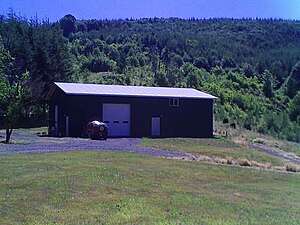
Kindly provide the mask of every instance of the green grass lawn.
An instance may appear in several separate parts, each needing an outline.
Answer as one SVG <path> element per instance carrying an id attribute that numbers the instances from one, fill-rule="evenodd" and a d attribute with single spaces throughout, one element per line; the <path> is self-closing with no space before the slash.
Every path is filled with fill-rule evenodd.
<path id="1" fill-rule="evenodd" d="M 211 138 L 207 139 L 203 138 L 174 138 L 156 139 L 152 139 L 146 138 L 142 140 L 142 145 L 146 147 L 150 147 L 167 150 L 174 151 L 190 153 L 195 155 L 199 154 L 204 155 L 211 157 L 222 157 L 220 158 L 232 157 L 235 159 L 244 158 L 262 163 L 271 163 L 274 165 L 282 165 L 282 162 L 278 159 L 265 154 L 255 150 L 251 150 L 243 146 L 241 146 L 226 138 Z"/>
<path id="2" fill-rule="evenodd" d="M 137 224 L 265 224 L 300 224 L 300 174 L 281 173 L 242 168 L 166 159 L 149 156 L 125 153 L 77 152 L 63 152 L 57 153 L 6 155 L 0 156 L 0 224 Z"/>
<path id="3" fill-rule="evenodd" d="M 23 128 L 13 129 L 11 138 L 10 143 L 15 144 L 26 145 L 32 143 L 37 141 L 33 139 L 36 138 L 37 133 L 39 135 L 43 135 L 47 134 L 48 130 L 48 128 L 46 127 L 35 127 L 33 128 Z M 30 135 L 34 135 L 32 139 L 33 140 L 26 140 L 18 138 L 19 139 L 15 139 L 14 136 L 16 133 L 21 134 Z M 5 129 L 0 129 L 0 142 L 4 142 L 5 140 Z"/>

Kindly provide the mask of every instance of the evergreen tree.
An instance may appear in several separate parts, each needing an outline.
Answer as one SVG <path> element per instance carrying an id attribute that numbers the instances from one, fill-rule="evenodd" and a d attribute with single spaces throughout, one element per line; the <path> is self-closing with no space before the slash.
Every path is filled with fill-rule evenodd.
<path id="1" fill-rule="evenodd" d="M 288 77 L 287 86 L 287 95 L 292 98 L 293 98 L 300 89 L 300 61 L 296 63 L 292 70 L 289 79 Z"/>
<path id="2" fill-rule="evenodd" d="M 289 112 L 291 120 L 294 121 L 298 122 L 300 126 L 300 92 L 298 92 L 290 102 L 289 105 Z"/>
<path id="3" fill-rule="evenodd" d="M 267 98 L 272 98 L 274 97 L 274 93 L 273 88 L 274 78 L 272 74 L 267 70 L 265 70 L 263 74 L 264 83 L 263 90 L 264 93 Z"/>
<path id="4" fill-rule="evenodd" d="M 65 37 L 68 37 L 70 34 L 75 32 L 76 30 L 76 19 L 73 15 L 69 14 L 65 15 L 60 21 L 59 20 L 61 28 L 63 29 L 63 33 Z"/>

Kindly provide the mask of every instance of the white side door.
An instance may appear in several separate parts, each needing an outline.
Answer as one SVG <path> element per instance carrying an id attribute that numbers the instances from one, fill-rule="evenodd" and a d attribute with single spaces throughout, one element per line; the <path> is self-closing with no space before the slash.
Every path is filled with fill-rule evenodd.
<path id="1" fill-rule="evenodd" d="M 158 136 L 156 137 L 160 136 L 160 117 L 152 117 L 152 136 Z"/>

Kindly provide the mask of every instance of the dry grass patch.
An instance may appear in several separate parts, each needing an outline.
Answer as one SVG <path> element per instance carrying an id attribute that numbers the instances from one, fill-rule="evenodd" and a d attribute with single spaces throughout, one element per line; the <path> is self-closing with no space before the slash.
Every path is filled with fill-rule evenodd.
<path id="1" fill-rule="evenodd" d="M 295 164 L 291 163 L 290 163 L 286 165 L 286 170 L 292 172 L 300 172 L 300 165 Z"/>
<path id="2" fill-rule="evenodd" d="M 251 163 L 248 159 L 242 158 L 237 160 L 238 165 L 242 166 L 251 167 L 252 164 Z"/>
<path id="3" fill-rule="evenodd" d="M 142 140 L 142 145 L 146 147 L 151 147 L 171 151 L 175 151 L 189 153 L 195 155 L 206 156 L 212 158 L 219 158 L 226 159 L 231 158 L 235 160 L 242 159 L 246 159 L 250 161 L 254 161 L 265 164 L 266 163 L 271 163 L 272 165 L 281 166 L 283 165 L 282 161 L 276 158 L 256 150 L 249 149 L 246 147 L 235 143 L 229 139 L 224 137 L 219 137 L 210 139 L 202 138 L 174 138 L 152 139 L 146 138 Z"/>
<path id="4" fill-rule="evenodd" d="M 271 163 L 261 163 L 254 161 L 250 161 L 244 158 L 238 159 L 236 160 L 231 157 L 223 158 L 215 157 L 210 157 L 202 155 L 192 155 L 187 157 L 171 158 L 169 159 L 181 159 L 185 161 L 198 161 L 207 163 L 218 164 L 229 165 L 245 167 L 249 167 L 263 169 L 267 170 L 280 171 L 296 172 L 300 172 L 300 166 L 295 164 L 289 164 L 285 166 L 274 166 L 273 167 Z"/>

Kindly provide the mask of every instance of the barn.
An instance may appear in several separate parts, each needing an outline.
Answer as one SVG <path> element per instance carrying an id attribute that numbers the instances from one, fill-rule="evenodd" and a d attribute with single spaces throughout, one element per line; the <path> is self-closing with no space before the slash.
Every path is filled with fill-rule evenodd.
<path id="1" fill-rule="evenodd" d="M 80 137 L 87 122 L 95 120 L 105 122 L 109 128 L 109 137 L 212 137 L 214 118 L 213 114 L 214 96 L 194 89 L 188 88 L 153 87 L 137 86 L 107 85 L 93 84 L 71 83 L 61 83 L 55 82 L 48 95 L 49 109 L 49 134 L 53 136 L 65 136 Z"/>

